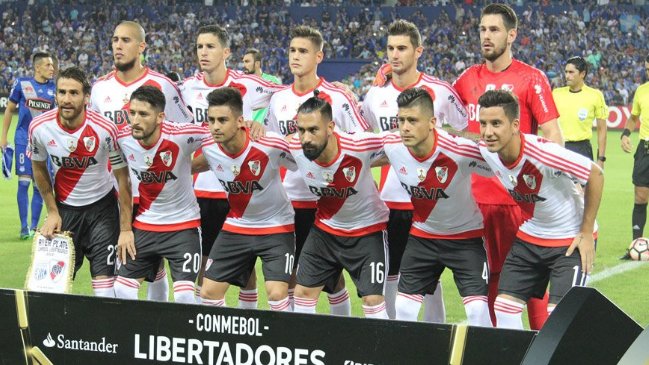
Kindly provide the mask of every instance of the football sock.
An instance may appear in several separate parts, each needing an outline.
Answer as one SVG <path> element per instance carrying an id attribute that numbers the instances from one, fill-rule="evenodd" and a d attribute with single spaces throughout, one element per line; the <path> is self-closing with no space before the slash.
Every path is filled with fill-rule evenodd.
<path id="1" fill-rule="evenodd" d="M 109 277 L 111 278 L 99 279 L 92 279 L 92 286 L 95 297 L 107 297 L 114 298 L 115 294 L 114 287 L 115 277 Z"/>
<path id="2" fill-rule="evenodd" d="M 256 309 L 258 305 L 258 290 L 254 289 L 250 290 L 240 289 L 238 307 L 246 309 Z M 288 301 L 288 296 L 287 299 Z"/>
<path id="3" fill-rule="evenodd" d="M 43 201 L 39 191 L 35 183 L 32 190 L 33 191 L 31 205 L 31 225 L 30 229 L 35 230 L 38 226 L 40 218 L 43 205 Z"/>
<path id="4" fill-rule="evenodd" d="M 290 311 L 294 311 L 294 289 L 290 288 L 288 290 L 288 294 L 290 309 Z"/>
<path id="5" fill-rule="evenodd" d="M 147 295 L 147 300 L 154 301 L 167 302 L 169 294 L 169 285 L 167 279 L 166 271 L 162 268 L 157 274 L 154 282 L 148 284 Z"/>
<path id="6" fill-rule="evenodd" d="M 419 312 L 423 301 L 423 296 L 419 294 L 406 294 L 399 292 L 396 297 L 395 304 L 396 319 L 400 320 L 413 321 L 417 321 Z"/>
<path id="7" fill-rule="evenodd" d="M 549 296 L 547 291 L 542 299 L 536 298 L 530 298 L 527 304 L 528 318 L 531 330 L 540 330 L 543 326 L 548 316 L 547 312 Z"/>
<path id="8" fill-rule="evenodd" d="M 489 312 L 493 327 L 497 327 L 497 322 L 494 307 L 495 300 L 498 295 L 498 285 L 499 281 L 500 273 L 495 273 L 491 272 L 489 277 L 488 288 L 488 302 Z"/>
<path id="9" fill-rule="evenodd" d="M 501 298 L 503 297 L 497 297 L 495 301 L 494 307 L 497 319 L 498 328 L 523 329 L 522 316 L 522 312 L 525 305 L 512 300 Z"/>
<path id="10" fill-rule="evenodd" d="M 225 299 L 215 300 L 204 298 L 202 298 L 201 303 L 208 306 L 219 307 L 226 307 Z"/>
<path id="11" fill-rule="evenodd" d="M 21 224 L 21 234 L 29 234 L 28 219 L 28 207 L 29 203 L 28 190 L 32 179 L 20 177 L 18 182 L 17 203 L 18 204 L 19 216 Z"/>
<path id="12" fill-rule="evenodd" d="M 644 227 L 646 222 L 647 210 L 647 203 L 643 204 L 634 204 L 632 216 L 632 234 L 633 240 L 643 236 Z"/>
<path id="13" fill-rule="evenodd" d="M 388 275 L 385 284 L 385 296 L 386 310 L 390 319 L 396 319 L 396 309 L 395 311 L 399 275 Z"/>
<path id="14" fill-rule="evenodd" d="M 190 281 L 177 281 L 173 283 L 173 287 L 174 301 L 178 303 L 196 304 L 195 294 L 194 287 L 194 282 Z"/>
<path id="15" fill-rule="evenodd" d="M 344 288 L 336 293 L 332 294 L 328 294 L 328 298 L 330 305 L 330 313 L 334 315 L 343 316 L 351 316 L 351 304 L 349 295 L 347 290 L 348 289 Z"/>
<path id="16" fill-rule="evenodd" d="M 306 298 L 294 297 L 294 307 L 293 311 L 297 313 L 302 313 L 315 314 L 316 312 L 317 299 L 310 299 Z"/>
<path id="17" fill-rule="evenodd" d="M 289 301 L 288 296 L 283 299 L 277 301 L 273 301 L 269 300 L 268 302 L 271 310 L 276 311 L 289 312 L 290 310 L 290 305 Z"/>
<path id="18" fill-rule="evenodd" d="M 202 287 L 198 285 L 195 285 L 195 299 L 197 304 L 201 304 L 202 303 L 202 299 L 200 295 L 201 289 Z"/>
<path id="19" fill-rule="evenodd" d="M 491 320 L 489 314 L 489 310 L 487 302 L 487 296 L 481 295 L 483 296 L 467 296 L 462 298 L 465 309 L 468 324 L 472 326 L 492 327 Z"/>
<path id="20" fill-rule="evenodd" d="M 115 297 L 125 299 L 138 300 L 138 292 L 141 284 L 136 279 L 132 279 L 119 276 L 115 279 L 114 288 Z"/>
<path id="21" fill-rule="evenodd" d="M 389 318 L 386 311 L 385 302 L 383 302 L 379 304 L 374 306 L 370 306 L 364 305 L 362 306 L 365 317 L 366 318 L 385 319 L 389 319 Z"/>
<path id="22" fill-rule="evenodd" d="M 443 299 L 443 292 L 441 282 L 438 282 L 437 286 L 433 295 L 424 295 L 424 307 L 423 322 L 446 323 L 446 314 L 445 307 Z"/>

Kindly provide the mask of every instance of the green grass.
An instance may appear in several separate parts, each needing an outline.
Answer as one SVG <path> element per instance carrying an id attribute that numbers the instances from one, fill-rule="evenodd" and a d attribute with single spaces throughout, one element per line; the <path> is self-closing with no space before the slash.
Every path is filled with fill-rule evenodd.
<path id="1" fill-rule="evenodd" d="M 617 259 L 623 254 L 631 239 L 631 212 L 633 205 L 633 187 L 631 183 L 632 156 L 622 152 L 619 146 L 619 131 L 609 133 L 605 174 L 605 188 L 598 220 L 600 230 L 594 274 L 622 263 Z M 31 253 L 31 242 L 19 240 L 19 223 L 16 202 L 17 178 L 13 177 L 10 181 L 0 180 L 0 207 L 0 221 L 5 222 L 0 228 L 0 288 L 23 288 Z M 649 263 L 633 270 L 598 282 L 593 285 L 644 327 L 649 324 L 649 297 L 644 289 L 649 287 Z M 448 322 L 458 322 L 465 320 L 464 309 L 450 273 L 446 271 L 442 277 Z M 87 261 L 80 271 L 71 291 L 76 294 L 92 295 Z M 360 300 L 356 297 L 352 282 L 347 275 L 347 284 L 352 298 L 353 312 L 354 316 L 362 316 Z M 236 306 L 238 289 L 233 288 L 228 291 L 227 301 L 229 306 Z M 258 286 L 261 288 L 259 302 L 261 308 L 268 308 L 263 286 Z M 323 295 L 318 306 L 318 312 L 327 313 L 329 308 Z M 258 264 L 257 273 L 260 282 L 264 279 Z M 141 295 L 146 294 L 143 288 Z"/>

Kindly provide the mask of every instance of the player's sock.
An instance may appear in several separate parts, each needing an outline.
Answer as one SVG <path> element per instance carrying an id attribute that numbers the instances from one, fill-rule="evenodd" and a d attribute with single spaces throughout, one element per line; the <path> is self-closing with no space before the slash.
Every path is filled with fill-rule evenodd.
<path id="1" fill-rule="evenodd" d="M 497 297 L 495 301 L 494 307 L 497 319 L 498 328 L 523 329 L 522 316 L 522 312 L 525 305 L 512 300 Z"/>
<path id="2" fill-rule="evenodd" d="M 20 222 L 21 222 L 21 238 L 28 238 L 23 236 L 29 234 L 28 219 L 28 208 L 29 204 L 28 189 L 32 179 L 20 177 L 18 183 L 17 202 L 18 206 Z"/>
<path id="3" fill-rule="evenodd" d="M 202 302 L 202 297 L 200 296 L 201 288 L 203 288 L 199 285 L 195 285 L 195 299 L 197 304 L 201 304 Z"/>
<path id="4" fill-rule="evenodd" d="M 114 287 L 115 277 L 111 277 L 103 279 L 92 279 L 92 286 L 95 297 L 107 297 L 114 298 L 115 294 Z"/>
<path id="5" fill-rule="evenodd" d="M 167 302 L 169 294 L 169 285 L 167 279 L 166 271 L 163 269 L 157 272 L 154 282 L 148 284 L 147 297 L 148 300 L 153 301 Z"/>
<path id="6" fill-rule="evenodd" d="M 445 307 L 443 299 L 443 292 L 441 282 L 438 282 L 436 289 L 434 294 L 430 295 L 425 295 L 423 300 L 424 308 L 423 321 L 431 323 L 446 323 L 446 314 Z"/>
<path id="7" fill-rule="evenodd" d="M 310 299 L 306 298 L 294 297 L 294 307 L 293 311 L 297 313 L 302 313 L 315 314 L 316 312 L 317 299 Z"/>
<path id="8" fill-rule="evenodd" d="M 365 317 L 366 318 L 385 319 L 389 319 L 389 318 L 386 311 L 385 302 L 383 302 L 379 304 L 374 306 L 370 306 L 362 305 L 363 310 Z"/>
<path id="9" fill-rule="evenodd" d="M 247 290 L 241 289 L 239 293 L 239 300 L 238 304 L 239 308 L 248 309 L 257 309 L 258 305 L 258 289 Z M 288 301 L 288 296 L 287 299 Z"/>
<path id="10" fill-rule="evenodd" d="M 632 235 L 633 239 L 635 239 L 643 236 L 644 227 L 646 222 L 647 210 L 647 203 L 643 204 L 634 204 L 632 216 Z"/>
<path id="11" fill-rule="evenodd" d="M 196 304 L 194 286 L 194 282 L 190 281 L 175 281 L 173 284 L 174 301 L 178 303 Z"/>
<path id="12" fill-rule="evenodd" d="M 330 313 L 334 315 L 343 316 L 351 316 L 351 303 L 349 295 L 347 290 L 348 289 L 344 288 L 336 293 L 332 294 L 328 294 L 328 298 L 330 306 Z"/>
<path id="13" fill-rule="evenodd" d="M 468 324 L 473 326 L 492 327 L 491 320 L 489 314 L 489 310 L 487 302 L 487 296 L 467 296 L 462 298 L 462 299 L 467 317 Z"/>
<path id="14" fill-rule="evenodd" d="M 38 226 L 40 218 L 43 205 L 43 200 L 38 189 L 34 183 L 33 190 L 31 205 L 31 225 L 30 229 L 35 231 Z"/>
<path id="15" fill-rule="evenodd" d="M 268 302 L 269 306 L 272 311 L 276 311 L 289 312 L 290 310 L 290 305 L 289 301 L 288 296 L 283 299 L 277 301 L 273 301 L 269 300 Z"/>
<path id="16" fill-rule="evenodd" d="M 498 295 L 498 287 L 500 272 L 496 273 L 490 273 L 488 285 L 488 302 L 489 312 L 493 327 L 497 327 L 497 321 L 495 313 L 494 306 L 495 300 Z"/>
<path id="17" fill-rule="evenodd" d="M 549 296 L 548 292 L 546 291 L 544 298 L 540 299 L 536 298 L 530 298 L 527 304 L 528 319 L 530 325 L 530 329 L 535 330 L 540 330 L 543 326 L 548 317 L 547 310 L 548 306 Z"/>
<path id="18" fill-rule="evenodd" d="M 423 301 L 423 296 L 419 294 L 407 294 L 398 292 L 396 297 L 395 304 L 395 311 L 396 315 L 395 318 L 399 320 L 413 321 L 417 321 L 419 312 Z"/>
<path id="19" fill-rule="evenodd" d="M 290 309 L 290 311 L 294 311 L 294 289 L 289 288 L 288 290 L 288 294 Z"/>
<path id="20" fill-rule="evenodd" d="M 225 299 L 215 300 L 204 298 L 202 298 L 201 303 L 204 305 L 216 307 L 226 307 Z"/>
<path id="21" fill-rule="evenodd" d="M 385 296 L 386 310 L 390 319 L 396 319 L 396 309 L 395 311 L 399 275 L 388 275 L 385 284 Z"/>
<path id="22" fill-rule="evenodd" d="M 136 279 L 132 279 L 119 276 L 115 279 L 114 285 L 114 289 L 115 297 L 125 299 L 138 300 L 138 292 L 141 284 Z"/>

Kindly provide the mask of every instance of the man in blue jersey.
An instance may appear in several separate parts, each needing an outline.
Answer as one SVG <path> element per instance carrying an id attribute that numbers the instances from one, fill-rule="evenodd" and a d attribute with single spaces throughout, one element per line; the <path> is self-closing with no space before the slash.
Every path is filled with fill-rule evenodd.
<path id="1" fill-rule="evenodd" d="M 13 115 L 17 108 L 19 116 L 15 134 L 15 170 L 18 177 L 18 188 L 17 199 L 21 224 L 20 239 L 26 239 L 31 238 L 38 224 L 43 203 L 42 197 L 34 183 L 31 207 L 31 225 L 28 225 L 29 196 L 28 191 L 32 178 L 31 160 L 26 156 L 28 128 L 33 118 L 54 107 L 55 84 L 52 80 L 55 70 L 54 58 L 48 53 L 42 52 L 36 52 L 32 57 L 32 64 L 34 68 L 34 77 L 20 77 L 16 79 L 11 90 L 8 103 L 4 114 L 2 134 L 0 141 L 0 147 L 4 152 L 8 145 L 7 138 Z"/>

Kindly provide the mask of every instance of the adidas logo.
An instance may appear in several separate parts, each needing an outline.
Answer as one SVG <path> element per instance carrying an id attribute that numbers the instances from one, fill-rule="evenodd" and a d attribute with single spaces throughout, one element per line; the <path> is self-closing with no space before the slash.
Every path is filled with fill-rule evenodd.
<path id="1" fill-rule="evenodd" d="M 135 161 L 135 158 L 133 154 L 131 154 L 128 156 L 128 160 L 133 161 Z"/>
<path id="2" fill-rule="evenodd" d="M 110 103 L 111 101 L 111 100 L 110 96 L 108 96 L 104 99 L 104 103 Z"/>
<path id="3" fill-rule="evenodd" d="M 399 173 L 404 174 L 402 175 L 406 175 L 407 174 L 407 170 L 406 170 L 405 166 L 403 166 L 399 169 Z"/>
<path id="4" fill-rule="evenodd" d="M 224 171 L 221 165 L 219 164 L 216 168 L 216 170 L 222 172 Z"/>
<path id="5" fill-rule="evenodd" d="M 309 171 L 306 175 L 307 178 L 311 179 L 315 179 L 314 175 L 310 172 Z"/>
<path id="6" fill-rule="evenodd" d="M 49 141 L 47 145 L 50 147 L 56 147 L 57 145 L 54 139 L 53 139 Z"/>
<path id="7" fill-rule="evenodd" d="M 380 105 L 380 107 L 386 108 L 387 106 L 388 108 L 388 104 L 386 100 L 384 100 Z"/>
<path id="8" fill-rule="evenodd" d="M 202 100 L 203 98 L 203 94 L 201 93 L 199 93 L 197 97 L 198 100 Z"/>

